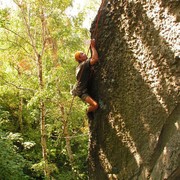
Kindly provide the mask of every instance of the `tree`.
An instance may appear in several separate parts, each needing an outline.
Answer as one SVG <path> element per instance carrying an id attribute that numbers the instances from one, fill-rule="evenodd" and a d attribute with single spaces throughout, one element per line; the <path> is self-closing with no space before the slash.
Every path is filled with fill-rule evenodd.
<path id="1" fill-rule="evenodd" d="M 2 149 L 0 153 L 0 164 L 1 176 L 0 174 L 1 179 L 8 179 L 6 180 L 14 179 L 16 180 L 21 179 L 25 179 L 23 180 L 29 179 L 29 178 L 23 171 L 27 162 L 26 162 L 24 158 L 15 152 L 12 142 L 8 140 L 5 136 L 4 134 L 3 136 L 1 131 L 0 133 L 0 144 Z"/>
<path id="2" fill-rule="evenodd" d="M 178 40 L 178 32 L 180 28 L 176 12 L 179 7 L 178 2 L 150 1 L 122 1 L 113 0 L 109 2 L 105 2 L 99 13 L 101 12 L 97 33 L 97 47 L 99 54 L 99 63 L 95 68 L 94 80 L 92 86 L 91 94 L 100 103 L 100 108 L 94 113 L 95 117 L 90 124 L 91 135 L 90 139 L 89 162 L 89 171 L 90 179 L 159 179 L 177 179 L 180 177 L 179 170 L 179 162 L 178 158 L 180 151 L 175 147 L 179 147 L 179 140 L 180 134 L 179 130 L 180 116 L 180 108 L 178 96 L 179 61 Z M 99 14 L 98 14 L 91 30 L 92 35 L 96 30 L 96 24 Z M 174 8 L 172 12 L 172 4 Z"/>
<path id="3" fill-rule="evenodd" d="M 32 141 L 34 145 L 29 149 L 25 147 L 23 142 L 18 139 L 13 141 L 17 155 L 22 156 L 27 162 L 31 162 L 24 173 L 33 178 L 42 178 L 50 176 L 56 179 L 70 179 L 74 176 L 78 179 L 86 179 L 87 175 L 87 167 L 86 162 L 88 139 L 88 129 L 86 121 L 84 104 L 77 98 L 75 99 L 71 113 L 68 114 L 71 103 L 72 97 L 69 92 L 69 86 L 75 82 L 75 77 L 74 75 L 76 63 L 74 60 L 74 51 L 81 49 L 87 50 L 83 42 L 89 38 L 88 30 L 82 27 L 84 16 L 91 12 L 85 8 L 77 16 L 73 17 L 68 16 L 65 11 L 73 3 L 69 0 L 55 1 L 24 0 L 26 1 L 13 0 L 18 6 L 14 9 L 7 8 L 0 10 L 0 70 L 0 123 L 2 123 L 1 129 L 6 134 L 13 134 L 20 133 L 21 137 L 27 142 Z M 3 117 L 4 112 L 9 115 L 4 121 Z M 22 168 L 24 166 L 23 162 L 19 162 Z M 10 161 L 9 163 L 15 164 Z"/>

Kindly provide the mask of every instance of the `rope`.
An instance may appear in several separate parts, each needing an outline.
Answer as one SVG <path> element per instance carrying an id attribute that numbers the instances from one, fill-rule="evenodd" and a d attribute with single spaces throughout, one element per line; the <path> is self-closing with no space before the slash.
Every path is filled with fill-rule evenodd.
<path id="1" fill-rule="evenodd" d="M 73 97 L 70 105 L 69 112 L 67 114 L 67 120 L 69 115 L 70 115 L 72 108 L 75 97 L 74 95 Z"/>
<path id="2" fill-rule="evenodd" d="M 92 37 L 94 37 L 94 36 L 97 37 L 98 26 L 101 15 L 102 11 L 102 8 L 104 4 L 105 0 L 102 0 L 98 13 L 97 19 L 94 32 L 93 31 L 93 36 Z M 95 35 L 96 33 L 96 36 Z"/>
<path id="3" fill-rule="evenodd" d="M 88 134 L 80 134 L 82 135 L 77 135 L 71 136 L 61 137 L 63 138 L 67 139 L 66 138 L 70 139 L 80 137 L 84 137 L 90 135 Z"/>
<path id="4" fill-rule="evenodd" d="M 99 10 L 98 9 L 97 19 L 94 32 L 93 33 L 92 37 L 96 39 L 97 38 L 98 26 L 101 15 L 103 5 L 104 5 L 105 0 L 102 0 Z M 87 52 L 87 56 L 88 56 L 90 49 L 91 46 L 90 45 Z"/>
<path id="5" fill-rule="evenodd" d="M 85 133 L 87 134 L 74 135 L 70 136 L 58 137 L 58 141 L 60 138 L 67 139 L 71 139 L 81 137 L 85 137 L 89 135 L 90 134 Z M 57 136 L 50 135 L 52 136 L 49 137 L 52 137 L 56 138 Z"/>

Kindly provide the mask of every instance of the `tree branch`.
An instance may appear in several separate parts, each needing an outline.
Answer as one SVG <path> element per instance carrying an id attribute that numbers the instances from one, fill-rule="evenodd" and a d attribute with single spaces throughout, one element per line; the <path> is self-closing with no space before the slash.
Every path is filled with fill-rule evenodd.
<path id="1" fill-rule="evenodd" d="M 27 28 L 27 32 L 31 42 L 31 44 L 36 55 L 38 58 L 38 54 L 40 53 L 37 52 L 36 45 L 33 39 L 30 28 L 30 25 L 29 25 L 27 20 L 25 16 L 26 12 L 25 14 L 23 7 L 19 2 L 15 1 L 14 1 L 20 9 L 22 13 L 22 16 L 24 20 L 26 28 Z"/>
<path id="2" fill-rule="evenodd" d="M 2 27 L 4 28 L 0 27 L 0 28 L 4 29 L 14 34 L 22 39 L 26 42 L 31 46 L 33 47 L 33 45 L 23 37 L 14 31 L 4 26 Z"/>
<path id="3" fill-rule="evenodd" d="M 28 88 L 26 88 L 18 86 L 15 84 L 11 82 L 9 82 L 6 80 L 1 76 L 0 76 L 5 83 L 13 86 L 17 88 L 17 89 L 31 91 L 36 92 L 36 90 Z"/>

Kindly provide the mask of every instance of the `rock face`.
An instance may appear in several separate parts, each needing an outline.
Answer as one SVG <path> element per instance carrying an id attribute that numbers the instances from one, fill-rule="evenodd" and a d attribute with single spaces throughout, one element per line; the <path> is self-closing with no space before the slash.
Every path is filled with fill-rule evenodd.
<path id="1" fill-rule="evenodd" d="M 103 5 L 93 24 L 91 30 L 97 41 L 97 47 L 100 58 L 99 63 L 95 68 L 95 75 L 92 84 L 91 94 L 99 102 L 100 107 L 94 114 L 94 120 L 90 122 L 89 167 L 89 180 L 104 180 L 108 179 L 119 180 L 143 180 L 150 179 L 154 180 L 175 179 L 180 179 L 180 108 L 178 90 L 179 92 L 180 68 L 180 0 L 105 0 Z M 96 28 L 96 21 L 99 17 L 98 29 Z"/>

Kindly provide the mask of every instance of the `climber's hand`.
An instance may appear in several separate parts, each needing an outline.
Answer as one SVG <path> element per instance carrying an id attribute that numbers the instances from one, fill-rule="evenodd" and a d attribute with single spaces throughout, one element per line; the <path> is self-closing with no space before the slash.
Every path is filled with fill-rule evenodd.
<path id="1" fill-rule="evenodd" d="M 95 39 L 91 39 L 91 45 L 90 43 L 92 49 L 93 46 L 94 48 L 95 46 Z"/>

